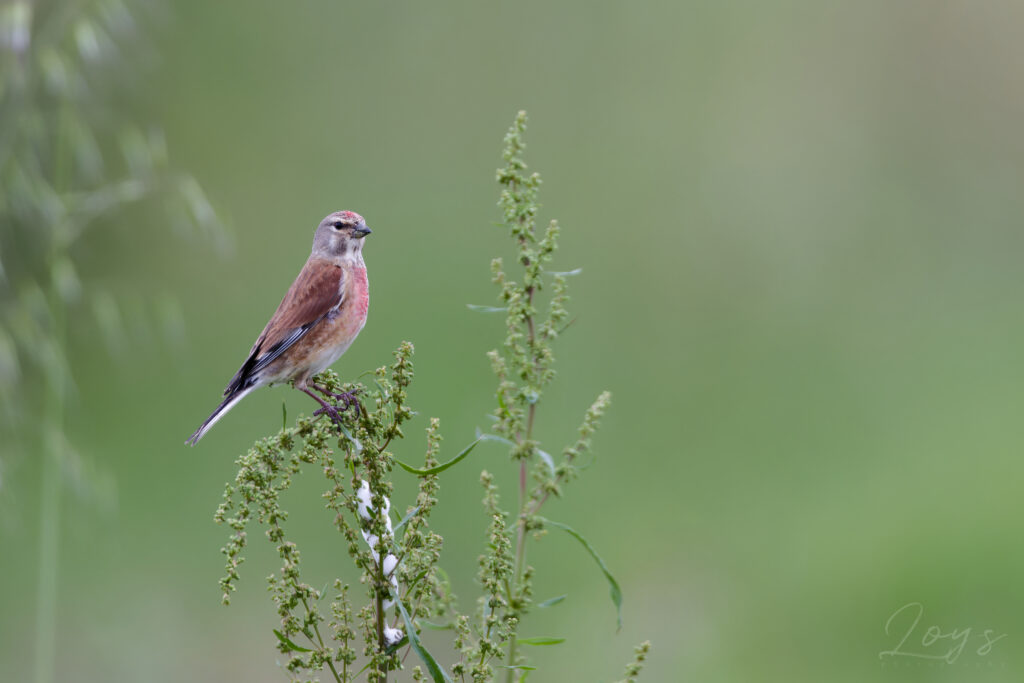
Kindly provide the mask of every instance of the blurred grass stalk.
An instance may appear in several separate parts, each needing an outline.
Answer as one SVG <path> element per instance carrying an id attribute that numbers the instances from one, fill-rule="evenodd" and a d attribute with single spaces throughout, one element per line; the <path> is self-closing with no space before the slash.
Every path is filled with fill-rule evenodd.
<path id="1" fill-rule="evenodd" d="M 62 471 L 65 458 L 65 408 L 69 385 L 65 363 L 49 363 L 40 368 L 45 378 L 44 387 L 42 426 L 43 470 L 40 500 L 37 612 L 34 671 L 36 683 L 49 683 L 54 680 L 54 663 L 56 652 L 56 613 L 57 605 Z M 60 195 L 68 190 L 68 161 L 70 154 L 66 124 L 69 109 L 66 103 L 61 103 L 57 121 L 53 186 Z M 66 306 L 54 278 L 46 289 L 46 294 L 53 346 L 67 359 Z M 55 274 L 60 264 L 70 258 L 57 243 L 52 243 L 48 260 L 48 270 Z"/>
<path id="2" fill-rule="evenodd" d="M 223 229 L 197 183 L 190 176 L 168 173 L 166 148 L 160 131 L 150 128 L 143 134 L 114 104 L 113 95 L 123 84 L 119 68 L 134 63 L 129 53 L 142 49 L 136 7 L 127 0 L 85 0 L 70 3 L 57 0 L 0 0 L 0 286 L 0 418 L 20 442 L 37 443 L 42 455 L 34 674 L 35 683 L 51 683 L 55 669 L 61 507 L 66 480 L 94 503 L 112 504 L 113 488 L 101 472 L 73 449 L 65 432 L 66 409 L 74 391 L 66 331 L 70 311 L 86 309 L 112 343 L 124 337 L 115 295 L 78 277 L 73 248 L 95 226 L 108 224 L 110 215 L 141 199 L 164 199 L 163 210 L 181 228 L 194 229 L 225 244 Z M 155 308 L 158 323 L 169 329 L 179 324 L 166 300 Z"/>
<path id="3" fill-rule="evenodd" d="M 59 542 L 62 474 L 64 457 L 64 423 L 67 382 L 60 365 L 52 365 L 43 369 L 46 379 L 45 409 L 42 422 L 44 454 L 40 504 L 37 604 L 37 615 L 35 641 L 35 679 L 37 683 L 50 683 L 54 678 L 54 664 L 56 645 L 57 570 L 59 559 Z M 55 347 L 64 349 L 66 344 L 64 305 L 52 289 L 49 299 Z"/>

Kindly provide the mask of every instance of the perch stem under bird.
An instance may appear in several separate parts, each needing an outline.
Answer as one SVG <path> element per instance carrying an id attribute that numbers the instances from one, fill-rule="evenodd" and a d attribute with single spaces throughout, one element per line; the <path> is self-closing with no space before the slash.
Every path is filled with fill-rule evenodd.
<path id="1" fill-rule="evenodd" d="M 289 383 L 315 399 L 322 407 L 314 414 L 326 414 L 336 422 L 340 419 L 338 408 L 319 397 L 310 388 L 344 403 L 342 410 L 359 405 L 355 396 L 347 393 L 337 394 L 311 381 L 312 377 L 334 363 L 351 345 L 366 322 L 369 299 L 367 272 L 362 253 L 364 238 L 371 233 L 362 216 L 350 211 L 331 213 L 321 221 L 314 235 L 312 253 L 250 351 L 247 358 L 224 391 L 224 400 L 185 443 L 194 446 L 227 412 L 252 391 L 262 386 L 280 383 Z"/>

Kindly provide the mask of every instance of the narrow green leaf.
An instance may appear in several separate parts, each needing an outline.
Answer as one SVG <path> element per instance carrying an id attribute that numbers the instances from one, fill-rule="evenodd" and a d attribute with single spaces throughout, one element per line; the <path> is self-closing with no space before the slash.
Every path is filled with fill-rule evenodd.
<path id="1" fill-rule="evenodd" d="M 428 568 L 420 572 L 408 585 L 407 590 L 412 590 L 418 582 L 426 576 L 430 570 Z"/>
<path id="2" fill-rule="evenodd" d="M 426 667 L 434 683 L 453 683 L 453 681 L 430 653 L 422 646 L 414 625 L 404 605 L 396 592 L 392 592 L 392 597 L 402 616 L 406 630 L 406 635 L 412 648 L 417 654 Z"/>
<path id="3" fill-rule="evenodd" d="M 551 271 L 549 274 L 556 276 L 565 277 L 569 277 L 581 274 L 583 272 L 583 268 L 577 268 L 572 270 L 559 272 L 555 271 Z"/>
<path id="4" fill-rule="evenodd" d="M 517 445 L 514 442 L 506 438 L 496 435 L 483 433 L 479 428 L 475 428 L 478 440 L 487 441 L 491 441 L 503 444 L 513 448 Z M 538 448 L 536 451 L 539 457 L 545 462 L 552 474 L 556 474 L 556 468 L 552 456 L 548 453 Z"/>
<path id="5" fill-rule="evenodd" d="M 397 534 L 398 530 L 408 523 L 413 516 L 421 509 L 421 506 L 417 506 L 403 517 L 401 521 L 396 525 L 393 530 L 393 534 Z"/>
<path id="6" fill-rule="evenodd" d="M 307 652 L 311 652 L 311 649 L 299 646 L 278 630 L 274 628 L 273 633 L 285 647 L 285 651 Z"/>
<path id="7" fill-rule="evenodd" d="M 509 665 L 500 665 L 499 668 L 516 670 L 529 671 L 533 671 L 537 670 L 537 667 L 530 666 L 524 665 L 517 665 L 513 666 Z"/>
<path id="8" fill-rule="evenodd" d="M 287 413 L 286 402 L 282 401 L 282 430 L 287 429 Z"/>
<path id="9" fill-rule="evenodd" d="M 362 449 L 361 442 L 357 438 L 353 437 L 350 431 L 342 424 L 336 424 L 341 432 L 353 445 L 357 453 L 361 453 Z"/>
<path id="10" fill-rule="evenodd" d="M 408 472 L 418 476 L 425 476 L 437 474 L 451 467 L 467 457 L 470 453 L 481 440 L 479 437 L 450 461 L 428 469 L 417 469 L 397 459 L 394 460 L 398 465 Z"/>
<path id="11" fill-rule="evenodd" d="M 504 444 L 510 447 L 514 447 L 515 443 L 508 439 L 497 435 L 482 432 L 479 428 L 476 428 L 476 435 L 479 440 L 488 441 L 492 441 Z"/>
<path id="12" fill-rule="evenodd" d="M 454 599 L 451 593 L 451 589 L 450 580 L 446 572 L 439 566 L 435 566 L 434 569 L 435 576 L 439 581 L 439 587 L 443 593 L 443 597 L 450 600 L 454 600 Z"/>
<path id="13" fill-rule="evenodd" d="M 422 627 L 428 628 L 432 630 L 453 630 L 455 625 L 451 623 L 445 624 L 438 624 L 428 621 L 421 619 L 419 623 Z"/>
<path id="14" fill-rule="evenodd" d="M 471 310 L 476 312 L 487 313 L 491 313 L 504 312 L 508 310 L 507 307 L 484 306 L 484 305 L 467 304 L 467 307 Z"/>
<path id="15" fill-rule="evenodd" d="M 538 448 L 539 449 L 535 449 L 538 455 L 545 463 L 548 467 L 553 476 L 556 472 L 556 468 L 552 456 L 546 452 Z"/>
<path id="16" fill-rule="evenodd" d="M 537 605 L 538 608 L 545 608 L 553 606 L 558 604 L 566 599 L 568 595 L 562 595 L 547 600 L 542 602 Z"/>
<path id="17" fill-rule="evenodd" d="M 610 588 L 610 596 L 616 608 L 617 614 L 617 629 L 621 631 L 621 609 L 622 597 L 621 590 L 618 583 L 604 562 L 585 538 L 576 531 L 567 525 L 549 520 L 544 518 L 540 518 L 544 523 L 564 530 L 579 541 L 595 561 L 598 565 L 608 581 Z"/>
<path id="18" fill-rule="evenodd" d="M 382 398 L 383 398 L 385 403 L 391 397 L 387 389 L 381 383 L 376 377 L 373 377 L 371 381 L 373 382 Z"/>
<path id="19" fill-rule="evenodd" d="M 517 640 L 520 644 L 536 646 L 547 646 L 560 644 L 565 641 L 565 638 L 555 637 L 535 637 L 531 638 L 524 638 Z"/>
<path id="20" fill-rule="evenodd" d="M 577 320 L 577 318 L 573 318 L 560 329 L 556 334 L 561 335 L 573 325 Z"/>
<path id="21" fill-rule="evenodd" d="M 391 654 L 404 647 L 409 643 L 408 636 L 404 636 L 401 640 L 394 644 L 390 646 L 385 650 L 387 654 Z"/>

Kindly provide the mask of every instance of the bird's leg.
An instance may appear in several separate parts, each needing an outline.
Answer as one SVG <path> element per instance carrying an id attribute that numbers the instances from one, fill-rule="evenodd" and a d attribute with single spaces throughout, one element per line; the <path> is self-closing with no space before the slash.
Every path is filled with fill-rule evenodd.
<path id="1" fill-rule="evenodd" d="M 350 400 L 359 391 L 337 393 L 332 391 L 326 387 L 322 385 L 310 382 L 308 385 L 322 394 L 339 400 Z"/>
<path id="2" fill-rule="evenodd" d="M 341 401 L 345 404 L 344 409 L 354 406 L 358 415 L 361 411 L 361 407 L 356 397 L 358 390 L 351 392 L 336 393 L 321 385 L 311 383 L 308 385 L 325 395 Z"/>
<path id="3" fill-rule="evenodd" d="M 297 387 L 318 402 L 322 407 L 313 413 L 314 417 L 325 413 L 336 425 L 342 425 L 341 415 L 336 407 L 328 403 L 315 394 L 304 387 Z"/>

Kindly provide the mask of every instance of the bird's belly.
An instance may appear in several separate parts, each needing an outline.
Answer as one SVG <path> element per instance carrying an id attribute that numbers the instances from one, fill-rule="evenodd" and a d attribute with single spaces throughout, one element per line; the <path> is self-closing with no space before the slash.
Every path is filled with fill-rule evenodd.
<path id="1" fill-rule="evenodd" d="M 362 326 L 361 324 L 353 333 L 343 328 L 333 335 L 326 331 L 322 336 L 322 344 L 316 344 L 317 340 L 310 340 L 314 346 L 309 350 L 306 359 L 310 375 L 317 374 L 330 366 L 344 354 L 355 339 Z M 323 327 L 323 323 L 317 327 Z"/>
<path id="2" fill-rule="evenodd" d="M 343 355 L 354 341 L 367 321 L 365 309 L 343 307 L 335 316 L 324 319 L 299 340 L 288 355 L 292 372 L 287 372 L 289 380 L 303 381 L 329 367 Z"/>
<path id="3" fill-rule="evenodd" d="M 294 382 L 301 387 L 314 375 L 326 369 L 340 358 L 354 341 L 365 324 L 367 317 L 369 296 L 365 267 L 354 267 L 350 273 L 351 277 L 340 308 L 320 321 L 269 367 L 264 377 L 267 383 Z"/>

